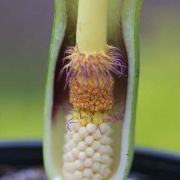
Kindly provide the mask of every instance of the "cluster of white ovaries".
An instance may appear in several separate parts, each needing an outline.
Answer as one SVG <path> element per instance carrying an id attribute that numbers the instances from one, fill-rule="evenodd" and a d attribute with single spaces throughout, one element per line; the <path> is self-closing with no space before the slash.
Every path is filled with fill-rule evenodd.
<path id="1" fill-rule="evenodd" d="M 85 126 L 81 126 L 78 122 L 76 123 L 71 123 L 70 128 L 71 131 L 67 131 L 65 138 L 64 148 L 63 161 L 63 172 L 65 180 L 98 180 L 107 179 L 111 174 L 112 170 L 112 142 L 113 144 L 112 135 L 112 128 L 110 123 L 103 123 L 97 126 L 94 124 L 90 123 Z M 67 121 L 68 119 L 71 117 L 67 117 Z"/>

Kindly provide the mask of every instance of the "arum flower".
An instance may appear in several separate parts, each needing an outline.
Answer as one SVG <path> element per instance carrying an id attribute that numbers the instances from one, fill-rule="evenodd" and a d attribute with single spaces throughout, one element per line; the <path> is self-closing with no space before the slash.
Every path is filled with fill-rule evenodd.
<path id="1" fill-rule="evenodd" d="M 133 146 L 137 92 L 138 83 L 139 63 L 138 30 L 139 18 L 142 0 L 58 0 L 54 0 L 54 20 L 50 47 L 45 104 L 45 132 L 43 148 L 45 168 L 49 178 L 59 180 L 63 179 L 67 180 L 94 179 L 113 179 L 121 180 L 126 179 L 130 168 L 133 156 Z"/>

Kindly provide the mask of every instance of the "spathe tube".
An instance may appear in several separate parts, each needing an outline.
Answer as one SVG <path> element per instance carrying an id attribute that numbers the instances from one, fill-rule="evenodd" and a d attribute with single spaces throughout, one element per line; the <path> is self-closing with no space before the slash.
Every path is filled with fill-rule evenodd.
<path id="1" fill-rule="evenodd" d="M 119 127 L 115 127 L 115 136 L 118 147 L 114 154 L 117 161 L 113 171 L 112 179 L 122 180 L 126 178 L 130 169 L 133 156 L 134 144 L 134 139 L 135 119 L 138 87 L 139 67 L 139 21 L 140 13 L 143 2 L 142 0 L 109 0 L 108 31 L 108 43 L 120 48 L 122 50 L 128 66 L 128 74 L 127 79 L 121 80 L 117 79 L 117 86 L 115 89 L 115 99 L 121 99 L 121 102 L 117 102 L 116 108 L 119 114 L 123 114 L 121 117 L 121 122 Z M 58 73 L 62 66 L 62 61 L 61 61 L 65 47 L 75 45 L 75 35 L 77 19 L 77 13 L 78 1 L 70 0 L 54 0 L 54 19 L 49 54 L 47 79 L 45 99 L 44 117 L 45 121 L 45 128 L 43 148 L 45 168 L 49 178 L 52 179 L 63 179 L 62 172 L 62 158 L 63 134 L 65 133 L 64 126 L 64 118 L 66 114 L 66 109 L 68 109 L 68 96 L 66 91 L 64 91 L 63 78 L 59 82 Z"/>

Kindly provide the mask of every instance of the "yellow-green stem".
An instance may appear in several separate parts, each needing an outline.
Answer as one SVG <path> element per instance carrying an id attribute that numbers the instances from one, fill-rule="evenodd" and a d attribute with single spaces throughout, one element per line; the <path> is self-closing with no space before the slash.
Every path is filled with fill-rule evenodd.
<path id="1" fill-rule="evenodd" d="M 105 49 L 106 47 L 107 39 L 106 41 L 107 33 L 107 0 L 79 0 L 78 15 L 77 27 L 76 38 L 76 42 L 80 51 L 84 51 L 88 53 L 97 52 L 98 52 Z"/>

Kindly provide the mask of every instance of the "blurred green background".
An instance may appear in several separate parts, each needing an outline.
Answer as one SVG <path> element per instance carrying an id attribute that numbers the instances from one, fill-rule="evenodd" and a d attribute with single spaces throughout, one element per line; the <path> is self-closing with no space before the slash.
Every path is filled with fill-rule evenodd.
<path id="1" fill-rule="evenodd" d="M 43 102 L 45 79 L 47 64 L 48 47 L 52 22 L 52 1 L 46 0 L 13 0 L 1 0 L 0 3 L 0 140 L 11 139 L 31 139 L 43 137 Z M 180 152 L 180 58 L 180 25 L 179 18 L 180 0 L 153 0 L 149 1 L 145 0 L 141 23 L 141 67 L 136 130 L 136 144 L 140 146 L 166 150 Z"/>

